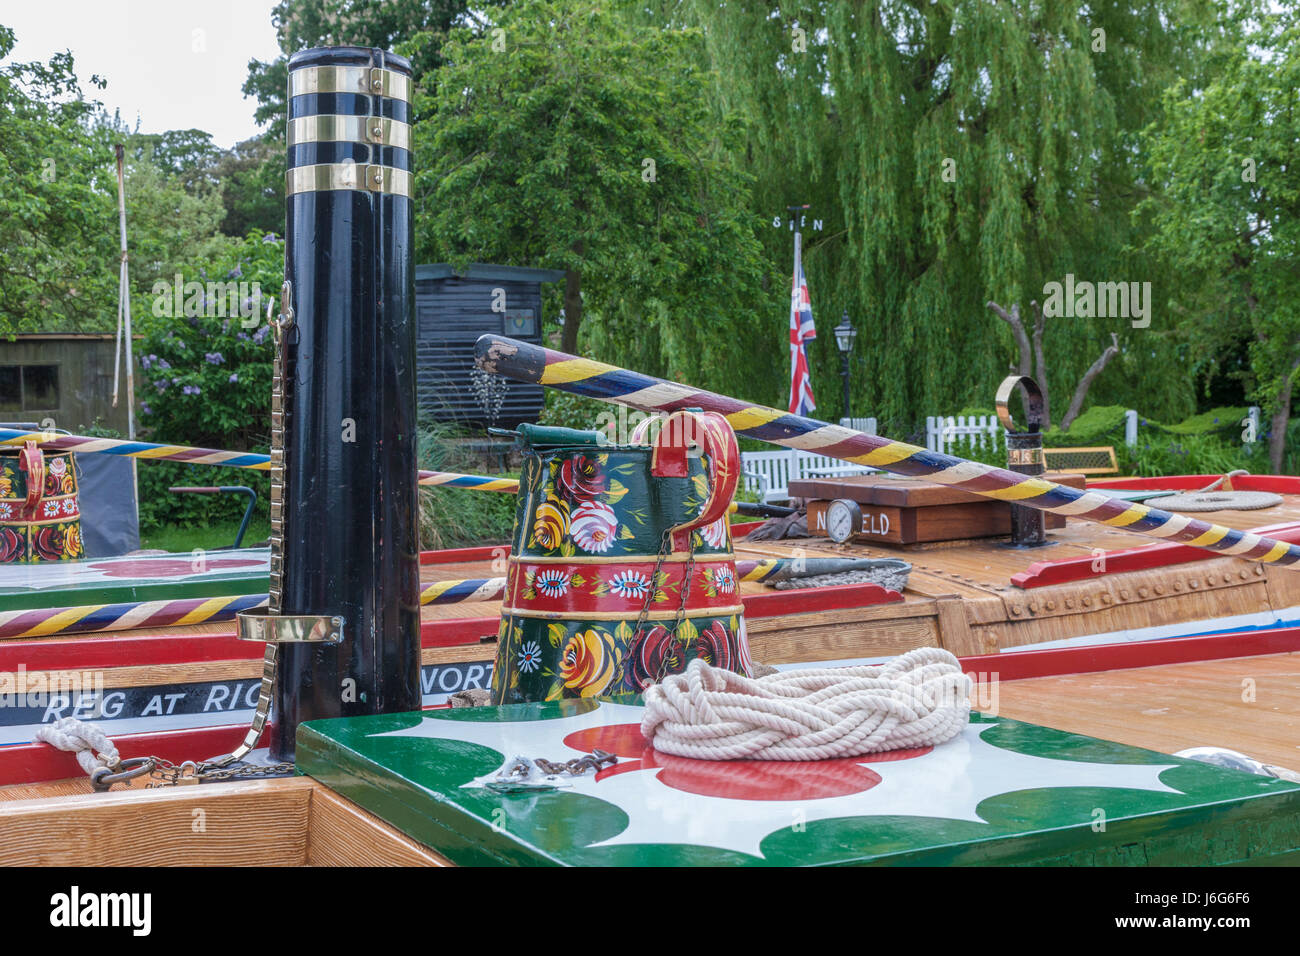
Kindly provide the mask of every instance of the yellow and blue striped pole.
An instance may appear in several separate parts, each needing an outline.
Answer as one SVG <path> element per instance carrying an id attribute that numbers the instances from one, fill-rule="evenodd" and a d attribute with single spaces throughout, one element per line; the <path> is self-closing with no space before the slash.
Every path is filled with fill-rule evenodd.
<path id="1" fill-rule="evenodd" d="M 96 453 L 150 460 L 162 460 L 199 465 L 217 465 L 270 472 L 270 459 L 268 455 L 254 452 L 233 452 L 206 448 L 74 435 L 51 432 L 32 432 L 0 428 L 0 445 L 18 446 L 33 440 L 45 451 L 70 451 L 78 453 Z M 508 493 L 518 493 L 518 479 L 423 470 L 418 471 L 420 485 L 461 488 Z"/>
<path id="2" fill-rule="evenodd" d="M 827 423 L 500 336 L 483 335 L 475 345 L 479 367 L 513 379 L 625 405 L 647 412 L 697 408 L 722 414 L 740 435 L 955 487 L 983 496 L 1116 527 L 1158 539 L 1175 541 L 1267 564 L 1293 566 L 1300 562 L 1300 547 L 1097 492 L 1071 488 L 1037 477 L 1031 477 Z"/>

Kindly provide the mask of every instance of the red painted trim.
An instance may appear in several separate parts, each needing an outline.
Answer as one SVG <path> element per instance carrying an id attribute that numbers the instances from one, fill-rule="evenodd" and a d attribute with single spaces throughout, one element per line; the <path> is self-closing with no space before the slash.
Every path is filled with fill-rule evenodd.
<path id="1" fill-rule="evenodd" d="M 1200 490 L 1223 475 L 1180 475 L 1159 477 L 1112 477 L 1089 479 L 1086 485 L 1088 489 L 1102 489 L 1111 488 L 1141 490 Z M 1300 494 L 1300 476 L 1272 475 L 1244 475 L 1233 478 L 1233 486 L 1236 490 L 1249 491 L 1268 491 L 1285 494 Z"/>
<path id="2" fill-rule="evenodd" d="M 511 547 L 504 545 L 496 545 L 455 549 L 447 549 L 432 551 L 420 551 L 420 565 L 481 561 L 508 557 Z"/>
<path id="3" fill-rule="evenodd" d="M 733 540 L 743 538 L 763 524 L 765 520 L 756 520 L 747 522 L 733 523 L 730 527 Z"/>
<path id="4" fill-rule="evenodd" d="M 141 756 L 155 756 L 174 762 L 206 758 L 233 750 L 242 740 L 247 728 L 243 726 L 222 726 L 126 735 L 112 737 L 122 757 Z M 43 742 L 0 747 L 0 785 L 32 783 L 86 776 L 72 753 L 56 750 Z"/>
<path id="5" fill-rule="evenodd" d="M 1086 483 L 1086 489 L 1103 488 L 1115 488 L 1137 490 L 1194 490 L 1202 488 L 1221 476 L 1189 475 L 1149 477 L 1130 476 L 1122 477 L 1089 478 Z"/>
<path id="6" fill-rule="evenodd" d="M 0 642 L 0 672 L 15 672 L 21 666 L 26 670 L 81 670 L 143 665 L 162 665 L 231 660 L 260 660 L 265 652 L 260 642 L 242 641 L 229 633 L 196 635 L 158 635 L 89 639 L 44 639 Z"/>
<path id="7" fill-rule="evenodd" d="M 1037 562 L 1010 578 L 1012 584 L 1023 589 L 1028 589 L 1120 573 L 1166 567 L 1226 556 L 1220 552 L 1178 543 L 1159 543 L 1109 551 L 1104 554 L 1104 571 L 1093 571 L 1093 563 L 1101 557 L 1092 555 Z M 1289 522 L 1248 529 L 1251 533 L 1271 537 L 1287 543 L 1300 544 L 1300 522 Z"/>
<path id="8" fill-rule="evenodd" d="M 1001 680 L 1018 680 L 1042 677 L 1137 668 L 1187 662 L 1234 658 L 1300 651 L 1300 628 L 1289 627 L 1247 632 L 1240 632 L 1135 642 L 1128 642 L 965 657 L 960 659 L 966 673 L 994 675 Z"/>
<path id="9" fill-rule="evenodd" d="M 423 621 L 421 625 L 421 647 L 440 647 L 482 643 L 483 638 L 496 638 L 500 624 L 500 616 Z"/>
<path id="10" fill-rule="evenodd" d="M 1233 489 L 1247 491 L 1267 491 L 1282 494 L 1300 494 L 1300 477 L 1280 475 L 1248 475 L 1233 478 Z"/>
<path id="11" fill-rule="evenodd" d="M 747 595 L 742 598 L 746 616 L 754 618 L 774 617 L 786 614 L 857 608 L 878 604 L 902 602 L 904 597 L 898 592 L 873 583 L 839 585 L 810 589 L 800 589 L 753 595 Z"/>

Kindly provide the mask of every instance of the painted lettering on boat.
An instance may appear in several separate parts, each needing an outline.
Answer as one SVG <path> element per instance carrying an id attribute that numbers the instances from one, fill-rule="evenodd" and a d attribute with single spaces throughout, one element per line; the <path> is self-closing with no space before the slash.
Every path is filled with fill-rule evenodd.
<path id="1" fill-rule="evenodd" d="M 864 512 L 863 511 L 863 525 L 860 534 L 887 535 L 890 529 L 889 516 L 884 513 Z M 816 512 L 815 530 L 826 531 L 826 508 L 822 509 Z"/>
<path id="2" fill-rule="evenodd" d="M 78 685 L 51 683 L 51 675 L 35 672 L 28 674 L 21 670 L 0 676 L 0 746 L 30 741 L 36 728 L 67 716 L 102 723 L 110 735 L 168 729 L 234 724 L 250 718 L 260 691 L 260 680 L 252 678 L 104 689 L 102 673 L 96 672 Z M 422 706 L 429 707 L 445 703 L 450 695 L 463 690 L 489 687 L 493 666 L 489 660 L 425 665 L 421 674 Z"/>

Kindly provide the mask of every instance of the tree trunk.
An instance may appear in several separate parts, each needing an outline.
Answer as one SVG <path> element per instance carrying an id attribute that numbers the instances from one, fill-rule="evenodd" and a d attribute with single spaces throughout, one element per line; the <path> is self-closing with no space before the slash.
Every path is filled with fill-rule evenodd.
<path id="1" fill-rule="evenodd" d="M 578 333 L 583 315 L 583 305 L 581 295 L 581 269 L 566 269 L 565 278 L 564 303 L 564 323 L 561 342 L 561 350 L 569 354 L 577 354 Z M 584 240 L 578 240 L 571 248 L 580 258 L 584 251 Z"/>
<path id="2" fill-rule="evenodd" d="M 1018 374 L 1023 375 L 1032 375 L 1032 370 L 1030 342 L 1020 317 L 1018 304 L 1013 304 L 1009 312 L 992 300 L 985 304 L 990 309 L 1011 327 L 1014 336 L 1016 340 L 1020 356 Z"/>
<path id="3" fill-rule="evenodd" d="M 1051 425 L 1051 411 L 1047 369 L 1045 364 L 1042 341 L 1045 323 L 1045 316 L 1037 301 L 1031 301 L 1031 307 L 1034 311 L 1034 326 L 1032 338 L 1032 344 L 1035 363 L 1035 369 L 1034 378 L 1042 394 L 1043 417 L 1042 430 L 1046 431 Z"/>
<path id="4" fill-rule="evenodd" d="M 1079 414 L 1084 400 L 1092 382 L 1100 373 L 1114 356 L 1118 354 L 1118 339 L 1116 333 L 1111 333 L 1112 343 L 1084 374 L 1077 387 L 1066 414 L 1062 420 L 1060 426 L 1062 430 L 1067 430 Z"/>
<path id="5" fill-rule="evenodd" d="M 1289 423 L 1292 392 L 1295 375 L 1300 366 L 1300 357 L 1293 362 L 1289 373 L 1285 378 L 1277 396 L 1277 406 L 1271 420 L 1269 443 L 1269 453 L 1270 471 L 1275 474 L 1281 474 L 1285 449 L 1286 434 Z"/>

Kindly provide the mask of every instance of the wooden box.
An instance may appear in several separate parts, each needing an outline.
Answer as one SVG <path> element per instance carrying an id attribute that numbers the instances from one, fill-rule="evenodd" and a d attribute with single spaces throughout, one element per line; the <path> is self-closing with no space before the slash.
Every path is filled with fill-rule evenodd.
<path id="1" fill-rule="evenodd" d="M 1011 504 L 921 479 L 898 478 L 881 475 L 868 475 L 855 477 L 793 480 L 789 484 L 790 497 L 808 499 L 808 527 L 810 534 L 826 536 L 826 509 L 832 499 L 845 499 L 857 502 L 862 509 L 863 525 L 855 540 L 900 545 L 1007 535 L 1011 534 Z M 1081 489 L 1086 485 L 1084 476 L 1076 474 L 1053 476 L 1057 483 Z M 1065 527 L 1066 517 L 1049 513 L 1045 516 L 1047 530 Z"/>

